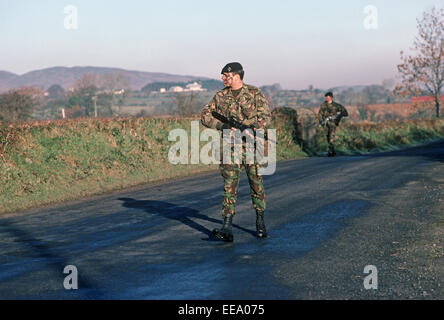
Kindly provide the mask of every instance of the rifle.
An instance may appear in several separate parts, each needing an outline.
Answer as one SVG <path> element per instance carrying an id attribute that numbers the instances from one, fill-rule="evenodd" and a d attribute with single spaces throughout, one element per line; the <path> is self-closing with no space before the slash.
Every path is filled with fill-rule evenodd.
<path id="1" fill-rule="evenodd" d="M 337 114 L 333 116 L 329 116 L 320 122 L 320 126 L 324 126 L 326 124 L 330 121 L 335 121 L 340 117 L 341 113 L 342 112 L 337 112 Z"/>
<path id="2" fill-rule="evenodd" d="M 243 124 L 232 117 L 228 118 L 221 114 L 215 111 L 212 111 L 212 113 L 213 117 L 220 121 L 233 127 L 240 130 L 241 132 L 247 129 L 252 129 L 254 134 L 256 134 L 255 130 L 257 129 L 254 126 L 250 125 L 250 126 Z M 264 138 L 276 144 L 278 142 L 267 138 L 268 137 L 267 133 L 264 129 Z"/>

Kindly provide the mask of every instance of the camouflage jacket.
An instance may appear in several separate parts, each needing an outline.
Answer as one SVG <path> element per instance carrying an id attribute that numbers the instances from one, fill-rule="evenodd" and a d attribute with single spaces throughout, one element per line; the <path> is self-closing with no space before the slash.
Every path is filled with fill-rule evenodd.
<path id="1" fill-rule="evenodd" d="M 333 101 L 330 105 L 325 101 L 320 107 L 319 111 L 316 117 L 317 121 L 321 122 L 325 119 L 330 116 L 334 116 L 340 113 L 339 117 L 337 119 L 335 122 L 336 125 L 338 125 L 341 118 L 343 117 L 347 117 L 348 113 L 345 107 L 340 104 Z"/>
<path id="2" fill-rule="evenodd" d="M 221 130 L 223 129 L 223 123 L 213 117 L 211 112 L 215 111 L 223 115 L 228 118 L 233 117 L 238 121 L 246 125 L 252 125 L 256 128 L 261 129 L 266 129 L 270 126 L 271 116 L 267 100 L 259 88 L 250 85 L 244 84 L 236 98 L 229 86 L 217 92 L 213 98 L 203 109 L 201 115 L 201 122 L 205 127 Z"/>

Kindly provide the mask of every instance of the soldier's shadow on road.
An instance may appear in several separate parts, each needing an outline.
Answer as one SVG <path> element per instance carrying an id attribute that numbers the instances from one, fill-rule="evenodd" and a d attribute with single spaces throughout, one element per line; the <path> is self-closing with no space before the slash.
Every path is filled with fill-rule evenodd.
<path id="1" fill-rule="evenodd" d="M 214 238 L 211 230 L 191 219 L 199 219 L 219 224 L 218 228 L 223 221 L 212 218 L 198 212 L 198 210 L 162 201 L 150 200 L 138 200 L 131 198 L 119 198 L 117 199 L 123 201 L 123 206 L 127 208 L 138 209 L 144 210 L 147 213 L 162 216 L 162 217 L 174 220 L 184 224 L 191 228 L 196 230 L 206 235 L 207 237 L 200 240 L 209 241 L 216 241 L 220 242 L 220 240 Z M 251 230 L 241 227 L 233 223 L 233 227 L 255 236 L 255 232 Z"/>

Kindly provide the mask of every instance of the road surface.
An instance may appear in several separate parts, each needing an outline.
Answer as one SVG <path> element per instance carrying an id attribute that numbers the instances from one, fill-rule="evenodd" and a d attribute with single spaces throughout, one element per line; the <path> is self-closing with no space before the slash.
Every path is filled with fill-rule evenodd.
<path id="1" fill-rule="evenodd" d="M 264 177 L 267 200 L 266 222 L 269 233 L 269 239 L 255 238 L 255 215 L 252 207 L 247 179 L 244 172 L 240 184 L 237 212 L 234 221 L 234 243 L 215 242 L 210 236 L 212 229 L 221 226 L 221 211 L 222 179 L 217 171 L 189 178 L 150 185 L 54 206 L 0 216 L 0 299 L 297 299 L 443 299 L 444 264 L 443 259 L 444 141 L 398 151 L 359 156 L 317 157 L 280 162 L 274 175 Z M 69 271 L 63 272 L 66 266 L 75 266 L 78 277 L 78 289 L 66 290 L 63 284 L 75 275 Z"/>

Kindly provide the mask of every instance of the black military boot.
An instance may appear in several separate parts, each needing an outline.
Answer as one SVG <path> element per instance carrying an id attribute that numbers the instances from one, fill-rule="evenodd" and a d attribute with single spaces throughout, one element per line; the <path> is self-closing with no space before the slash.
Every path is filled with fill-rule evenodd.
<path id="1" fill-rule="evenodd" d="M 224 216 L 223 220 L 223 224 L 221 229 L 214 229 L 213 232 L 213 236 L 218 239 L 220 239 L 227 242 L 233 242 L 232 223 L 233 216 L 234 215 L 230 214 L 228 216 Z"/>
<path id="2" fill-rule="evenodd" d="M 328 157 L 334 157 L 336 154 L 334 147 L 330 147 L 328 153 Z"/>
<path id="3" fill-rule="evenodd" d="M 268 236 L 267 233 L 264 220 L 264 211 L 256 211 L 256 223 L 257 237 L 260 238 L 265 238 Z"/>

